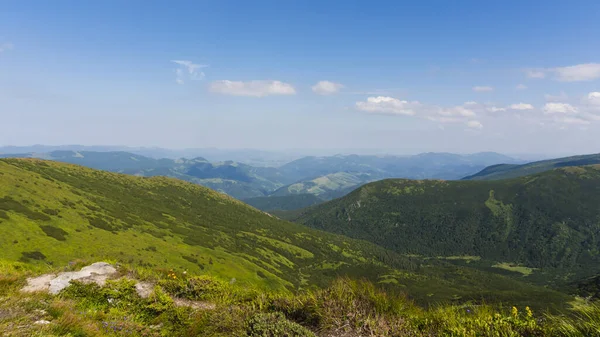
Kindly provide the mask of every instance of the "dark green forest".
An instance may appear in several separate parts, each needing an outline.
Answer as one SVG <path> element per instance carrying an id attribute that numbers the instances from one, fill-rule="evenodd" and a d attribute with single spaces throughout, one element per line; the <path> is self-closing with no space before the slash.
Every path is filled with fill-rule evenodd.
<path id="1" fill-rule="evenodd" d="M 508 263 L 514 268 L 523 267 L 534 271 L 528 279 L 561 284 L 600 273 L 600 165 L 564 168 L 510 180 L 490 181 L 458 181 L 389 179 L 368 184 L 346 196 L 290 215 L 298 222 L 316 228 L 370 241 L 399 253 L 433 257 L 470 256 L 498 263 Z"/>

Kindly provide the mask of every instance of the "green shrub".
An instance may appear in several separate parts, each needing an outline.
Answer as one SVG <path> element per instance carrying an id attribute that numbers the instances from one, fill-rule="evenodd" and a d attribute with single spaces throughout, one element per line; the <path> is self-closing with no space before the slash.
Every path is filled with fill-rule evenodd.
<path id="1" fill-rule="evenodd" d="M 20 259 L 18 259 L 22 262 L 28 262 L 31 260 L 45 260 L 46 258 L 46 256 L 42 253 L 38 251 L 33 251 L 29 252 L 23 252 L 21 253 L 22 255 Z"/>
<path id="2" fill-rule="evenodd" d="M 47 209 L 42 210 L 42 212 L 48 215 L 52 215 L 56 216 L 59 215 L 59 210 L 55 209 L 45 208 Z"/>
<path id="3" fill-rule="evenodd" d="M 259 296 L 259 292 L 253 289 L 245 288 L 234 286 L 226 282 L 210 276 L 205 275 L 187 278 L 181 277 L 178 278 L 174 273 L 170 273 L 169 279 L 160 281 L 159 284 L 166 292 L 176 297 L 197 301 L 213 301 L 218 300 L 219 302 L 232 304 L 235 303 L 245 303 L 254 301 Z"/>
<path id="4" fill-rule="evenodd" d="M 248 335 L 252 337 L 316 337 L 316 335 L 304 327 L 294 322 L 290 321 L 280 312 L 274 313 L 261 313 L 256 315 L 249 320 L 248 327 Z"/>
<path id="5" fill-rule="evenodd" d="M 60 228 L 48 225 L 43 225 L 45 226 L 40 226 L 40 227 L 45 234 L 57 240 L 61 241 L 65 241 L 66 239 L 67 232 Z"/>

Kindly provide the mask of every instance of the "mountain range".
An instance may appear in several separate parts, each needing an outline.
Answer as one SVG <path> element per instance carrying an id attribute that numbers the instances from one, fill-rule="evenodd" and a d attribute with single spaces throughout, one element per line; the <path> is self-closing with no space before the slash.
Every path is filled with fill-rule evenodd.
<path id="1" fill-rule="evenodd" d="M 505 180 L 479 181 L 457 181 L 388 179 L 364 185 L 344 197 L 294 212 L 280 215 L 307 226 L 375 243 L 400 254 L 450 260 L 455 263 L 526 279 L 533 282 L 558 286 L 600 274 L 600 164 L 559 168 L 528 176 Z"/>
<path id="2" fill-rule="evenodd" d="M 600 154 L 592 154 L 588 155 L 582 155 L 537 161 L 519 165 L 517 164 L 504 164 L 492 165 L 477 173 L 463 178 L 463 180 L 496 180 L 520 177 L 550 170 L 561 167 L 578 166 L 597 164 L 600 164 Z"/>
<path id="3" fill-rule="evenodd" d="M 304 157 L 276 167 L 256 166 L 230 160 L 215 162 L 211 162 L 203 157 L 173 159 L 169 158 L 158 159 L 124 151 L 85 151 L 57 150 L 50 152 L 17 152 L 21 151 L 46 149 L 43 147 L 32 147 L 30 148 L 4 148 L 4 153 L 0 157 L 31 157 L 71 163 L 104 170 L 141 176 L 169 176 L 206 186 L 257 206 L 265 210 L 272 210 L 282 203 L 280 197 L 300 195 L 300 199 L 308 200 L 301 195 L 308 194 L 318 198 L 319 202 L 339 197 L 366 183 L 386 178 L 398 177 L 416 179 L 430 178 L 449 179 L 459 179 L 467 175 L 475 173 L 490 165 L 501 163 L 518 163 L 518 160 L 495 153 L 481 153 L 470 155 L 462 155 L 443 153 L 428 153 L 412 156 L 337 155 L 324 157 Z M 289 209 L 295 205 L 307 206 L 305 202 L 286 198 L 287 204 L 284 208 Z"/>
<path id="4" fill-rule="evenodd" d="M 511 301 L 532 304 L 532 297 L 539 298 L 538 305 L 563 305 L 568 297 L 557 292 L 475 269 L 454 265 L 445 261 L 429 261 L 416 257 L 404 256 L 371 243 L 313 229 L 281 220 L 207 188 L 175 179 L 162 177 L 138 177 L 95 170 L 74 165 L 35 159 L 1 159 L 0 164 L 0 261 L 21 262 L 24 268 L 44 270 L 48 265 L 65 265 L 75 259 L 107 259 L 149 268 L 164 266 L 193 273 L 209 274 L 272 291 L 291 291 L 325 285 L 339 276 L 368 279 L 397 289 L 410 289 L 414 299 L 423 303 L 452 300 L 456 298 L 495 301 Z"/>
<path id="5" fill-rule="evenodd" d="M 524 177 L 494 181 L 386 179 L 365 184 L 344 197 L 277 216 L 259 210 L 222 193 L 182 180 L 162 176 L 142 177 L 36 158 L 0 158 L 0 332 L 11 335 L 286 336 L 436 336 L 454 335 L 543 336 L 597 336 L 599 307 L 592 300 L 599 297 L 600 165 L 564 167 Z M 108 261 L 114 272 L 105 283 L 72 282 L 56 296 L 42 292 L 23 293 L 23 285 L 80 273 L 69 272 L 96 261 Z M 237 173 L 199 159 L 178 163 L 212 175 Z M 312 193 L 274 197 L 283 209 L 291 196 L 310 204 Z M 129 162 L 145 162 L 144 157 L 118 164 L 126 171 L 138 169 Z M 163 170 L 163 165 L 154 163 L 150 170 Z M 123 154 L 107 153 L 103 156 L 123 158 Z M 281 220 L 287 215 L 298 223 Z M 74 158 L 86 158 L 84 152 Z M 239 167 L 234 162 L 224 166 Z"/>

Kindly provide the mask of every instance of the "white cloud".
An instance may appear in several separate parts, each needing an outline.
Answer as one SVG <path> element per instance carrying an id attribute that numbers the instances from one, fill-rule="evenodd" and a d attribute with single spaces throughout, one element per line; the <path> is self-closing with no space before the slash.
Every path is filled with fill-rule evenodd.
<path id="1" fill-rule="evenodd" d="M 484 127 L 483 126 L 481 122 L 474 120 L 472 120 L 467 122 L 467 126 L 470 128 L 480 129 Z"/>
<path id="2" fill-rule="evenodd" d="M 478 103 L 473 102 L 467 102 L 462 106 L 456 106 L 451 108 L 443 109 L 439 110 L 439 115 L 446 116 L 451 116 L 472 117 L 476 117 L 476 113 L 472 110 L 464 106 L 472 106 Z"/>
<path id="3" fill-rule="evenodd" d="M 8 42 L 6 43 L 0 44 L 0 53 L 4 52 L 5 51 L 9 51 L 13 49 L 14 47 L 14 45 L 12 43 Z"/>
<path id="4" fill-rule="evenodd" d="M 526 73 L 529 78 L 544 78 L 552 74 L 554 79 L 563 82 L 591 81 L 600 78 L 600 63 L 587 63 L 585 64 L 581 64 L 570 66 L 541 69 L 534 69 L 526 70 Z"/>
<path id="5" fill-rule="evenodd" d="M 596 63 L 590 63 L 586 64 L 581 64 L 572 66 L 562 67 L 552 69 L 556 76 L 557 80 L 565 82 L 583 81 L 587 81 L 594 80 L 600 78 L 600 64 Z"/>
<path id="6" fill-rule="evenodd" d="M 239 96 L 262 97 L 272 95 L 294 95 L 296 92 L 295 88 L 290 84 L 274 80 L 257 80 L 242 82 L 244 81 L 239 81 L 220 80 L 211 83 L 209 88 L 211 92 L 230 95 Z"/>
<path id="7" fill-rule="evenodd" d="M 482 129 L 488 118 L 501 118 L 503 123 L 512 123 L 519 125 L 566 127 L 570 125 L 581 126 L 600 122 L 600 92 L 590 92 L 580 100 L 578 105 L 575 101 L 548 102 L 541 106 L 537 107 L 529 103 L 521 102 L 504 106 L 496 106 L 491 103 L 480 103 L 473 101 L 468 101 L 456 106 L 446 107 L 438 105 L 402 100 L 385 96 L 371 97 L 365 101 L 356 103 L 356 109 L 373 113 L 382 113 L 398 115 L 407 115 L 421 118 L 441 124 L 452 123 L 465 125 L 473 130 Z"/>
<path id="8" fill-rule="evenodd" d="M 178 64 L 180 67 L 175 70 L 176 76 L 176 83 L 180 84 L 184 84 L 186 79 L 188 78 L 192 80 L 199 80 L 205 77 L 205 73 L 199 70 L 209 66 L 207 65 L 196 64 L 191 61 L 185 60 L 171 60 L 171 62 Z"/>
<path id="9" fill-rule="evenodd" d="M 537 79 L 545 78 L 546 76 L 546 72 L 542 69 L 543 70 L 537 69 L 530 69 L 525 71 L 528 78 L 539 78 Z"/>
<path id="10" fill-rule="evenodd" d="M 509 109 L 514 110 L 533 110 L 534 108 L 534 106 L 530 104 L 523 103 L 519 103 L 517 104 L 513 104 L 508 107 Z"/>
<path id="11" fill-rule="evenodd" d="M 596 106 L 600 106 L 600 92 L 590 92 L 587 96 L 587 102 L 592 105 Z"/>
<path id="12" fill-rule="evenodd" d="M 524 90 L 528 88 L 526 85 L 522 84 L 518 84 L 515 88 L 518 90 Z"/>
<path id="13" fill-rule="evenodd" d="M 379 96 L 377 97 L 369 97 L 365 103 L 365 101 L 357 102 L 355 107 L 359 110 L 365 111 L 371 113 L 378 113 L 400 115 L 415 115 L 416 113 L 415 108 L 418 108 L 421 104 L 418 102 L 410 102 L 396 99 L 391 97 L 383 96 Z"/>
<path id="14" fill-rule="evenodd" d="M 473 91 L 478 92 L 490 92 L 494 90 L 493 87 L 487 86 L 476 86 L 472 88 Z"/>
<path id="15" fill-rule="evenodd" d="M 319 81 L 318 83 L 311 87 L 313 92 L 320 95 L 329 95 L 337 93 L 340 89 L 344 87 L 342 84 L 328 81 Z"/>
<path id="16" fill-rule="evenodd" d="M 579 111 L 578 110 L 577 108 L 567 103 L 546 103 L 543 109 L 544 113 L 547 114 L 575 114 Z"/>

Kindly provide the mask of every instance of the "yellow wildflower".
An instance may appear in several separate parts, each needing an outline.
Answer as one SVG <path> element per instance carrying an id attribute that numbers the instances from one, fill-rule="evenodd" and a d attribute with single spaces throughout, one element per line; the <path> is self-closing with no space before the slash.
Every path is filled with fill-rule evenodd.
<path id="1" fill-rule="evenodd" d="M 526 306 L 525 311 L 526 309 L 526 314 L 528 318 L 532 318 L 533 317 L 533 313 L 529 306 Z"/>
<path id="2" fill-rule="evenodd" d="M 515 318 L 517 318 L 518 314 L 518 310 L 517 307 L 513 306 L 511 312 L 512 316 Z"/>

